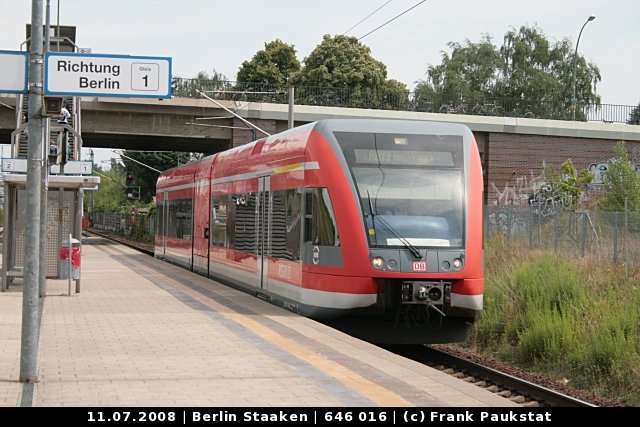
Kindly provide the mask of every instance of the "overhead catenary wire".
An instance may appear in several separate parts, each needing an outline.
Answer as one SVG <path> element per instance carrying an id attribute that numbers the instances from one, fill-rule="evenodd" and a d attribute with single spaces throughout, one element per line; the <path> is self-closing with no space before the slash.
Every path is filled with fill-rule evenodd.
<path id="1" fill-rule="evenodd" d="M 342 33 L 342 35 L 344 35 L 359 25 L 370 17 L 381 9 L 388 4 L 394 0 L 389 0 L 381 6 L 379 7 L 364 18 L 354 25 Z"/>
<path id="2" fill-rule="evenodd" d="M 215 100 L 208 96 L 202 91 L 196 90 L 201 96 L 207 99 L 234 116 L 244 123 L 248 125 L 249 127 L 259 131 L 267 136 L 271 136 L 271 134 L 263 130 L 257 126 L 250 122 L 224 106 Z"/>
<path id="3" fill-rule="evenodd" d="M 162 173 L 163 172 L 159 170 L 148 165 L 121 153 L 119 153 L 115 150 L 112 150 L 114 153 L 120 156 L 128 159 L 145 167 L 154 171 L 158 173 Z"/>
<path id="4" fill-rule="evenodd" d="M 362 40 L 365 37 L 371 34 L 391 22 L 410 11 L 421 4 L 425 2 L 427 0 L 423 0 L 418 3 L 403 12 L 391 19 L 382 24 L 369 32 L 358 38 L 358 41 Z"/>

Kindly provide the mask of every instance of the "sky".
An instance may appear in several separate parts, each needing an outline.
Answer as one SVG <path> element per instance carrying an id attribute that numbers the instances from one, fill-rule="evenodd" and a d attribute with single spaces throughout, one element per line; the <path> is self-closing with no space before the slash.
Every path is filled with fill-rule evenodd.
<path id="1" fill-rule="evenodd" d="M 442 51 L 450 52 L 447 42 L 478 42 L 485 33 L 491 36 L 495 45 L 501 45 L 504 34 L 522 26 L 537 26 L 551 42 L 569 39 L 574 47 L 581 27 L 592 13 L 597 18 L 584 28 L 578 47 L 579 53 L 599 67 L 603 79 L 595 89 L 604 104 L 635 105 L 640 104 L 640 0 L 487 0 L 482 2 L 471 0 L 364 0 L 324 0 L 315 2 L 295 0 L 244 0 L 240 2 L 213 0 L 50 0 L 50 24 L 77 26 L 76 44 L 95 53 L 121 55 L 159 56 L 172 58 L 173 76 L 193 77 L 200 71 L 221 73 L 233 81 L 242 62 L 248 60 L 268 42 L 278 39 L 294 46 L 301 62 L 321 42 L 324 35 L 342 34 L 380 7 L 384 6 L 346 34 L 357 37 L 371 49 L 371 56 L 387 65 L 388 79 L 397 79 L 413 89 L 416 82 L 424 79 L 428 66 L 441 64 Z M 31 21 L 31 0 L 0 0 L 0 50 L 18 50 L 25 39 L 25 25 Z M 366 34 L 416 5 L 413 9 L 370 34 Z M 104 149 L 96 158 L 100 160 L 116 155 Z"/>

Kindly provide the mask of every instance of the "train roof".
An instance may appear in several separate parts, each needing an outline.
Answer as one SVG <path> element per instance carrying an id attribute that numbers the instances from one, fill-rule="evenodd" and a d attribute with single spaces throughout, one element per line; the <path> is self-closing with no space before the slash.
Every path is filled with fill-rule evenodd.
<path id="1" fill-rule="evenodd" d="M 191 163 L 170 169 L 162 173 L 158 180 L 158 185 L 163 186 L 180 180 L 180 176 L 193 176 L 200 162 L 210 163 L 215 162 L 219 165 L 224 165 L 226 159 L 233 158 L 235 163 L 240 162 L 254 155 L 269 151 L 283 153 L 287 151 L 289 156 L 303 155 L 309 135 L 315 130 L 327 138 L 332 138 L 332 132 L 342 132 L 406 133 L 442 135 L 459 135 L 465 137 L 472 137 L 471 130 L 464 124 L 430 121 L 387 119 L 358 119 L 325 119 L 313 122 L 277 133 L 240 146 L 211 155 Z"/>
<path id="2" fill-rule="evenodd" d="M 460 134 L 458 135 L 470 134 L 470 129 L 465 124 L 432 121 L 416 120 L 384 119 L 325 119 L 313 123 L 315 128 L 321 132 L 326 131 L 332 132 L 339 131 L 364 132 L 371 132 L 382 133 L 386 132 L 419 133 L 444 134 L 451 135 Z"/>

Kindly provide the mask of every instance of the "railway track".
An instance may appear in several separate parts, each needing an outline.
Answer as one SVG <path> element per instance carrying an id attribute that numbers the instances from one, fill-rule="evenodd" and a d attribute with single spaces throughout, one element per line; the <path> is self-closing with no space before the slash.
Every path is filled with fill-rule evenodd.
<path id="1" fill-rule="evenodd" d="M 154 252 L 151 245 L 144 245 L 140 243 L 128 240 L 121 236 L 115 235 L 114 234 L 102 231 L 103 230 L 89 229 L 91 230 L 84 230 L 89 234 L 106 238 L 113 241 L 120 243 L 126 246 L 137 250 L 147 255 L 154 256 Z"/>
<path id="2" fill-rule="evenodd" d="M 565 407 L 597 407 L 598 405 L 564 394 L 560 392 L 501 371 L 491 368 L 444 351 L 427 346 L 389 346 L 384 346 L 384 348 L 397 354 L 431 366 L 466 381 L 487 389 L 526 407 L 550 406 Z"/>

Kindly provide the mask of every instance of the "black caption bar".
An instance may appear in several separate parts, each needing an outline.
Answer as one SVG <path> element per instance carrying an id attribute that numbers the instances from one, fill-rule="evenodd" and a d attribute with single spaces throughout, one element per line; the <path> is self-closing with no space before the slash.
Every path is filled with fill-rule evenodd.
<path id="1" fill-rule="evenodd" d="M 335 426 L 359 424 L 364 425 L 389 426 L 448 425 L 461 423 L 491 425 L 500 424 L 553 425 L 564 425 L 581 421 L 605 421 L 614 415 L 619 417 L 633 408 L 366 408 L 301 408 L 295 407 L 269 408 L 110 408 L 0 408 L 0 417 L 5 421 L 23 422 L 52 421 L 60 422 L 66 427 L 76 425 L 103 426 L 142 424 L 149 426 L 207 425 L 211 426 L 236 425 L 302 425 Z"/>

